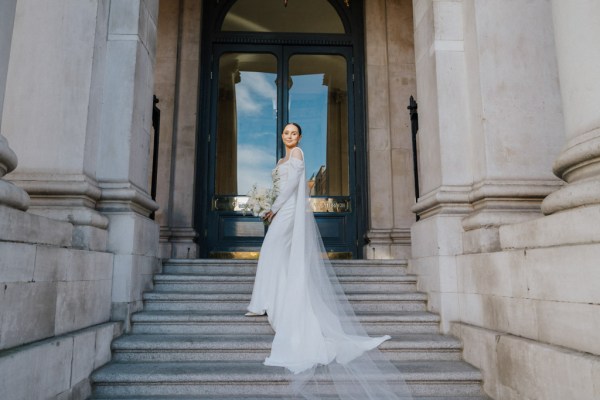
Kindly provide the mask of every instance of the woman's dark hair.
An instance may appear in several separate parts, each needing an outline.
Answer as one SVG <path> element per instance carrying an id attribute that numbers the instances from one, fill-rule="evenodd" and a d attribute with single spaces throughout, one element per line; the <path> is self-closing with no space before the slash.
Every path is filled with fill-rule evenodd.
<path id="1" fill-rule="evenodd" d="M 293 122 L 289 122 L 288 125 L 290 124 L 295 126 L 298 130 L 299 135 L 302 135 L 302 130 L 301 126 L 297 123 Z"/>

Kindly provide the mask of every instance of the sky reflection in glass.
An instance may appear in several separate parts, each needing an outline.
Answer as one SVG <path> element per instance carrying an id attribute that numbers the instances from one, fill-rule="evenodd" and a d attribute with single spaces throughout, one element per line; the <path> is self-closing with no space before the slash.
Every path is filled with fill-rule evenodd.
<path id="1" fill-rule="evenodd" d="M 271 172 L 277 163 L 276 145 L 280 138 L 280 132 L 276 132 L 277 113 L 276 108 L 277 103 L 276 74 L 259 72 L 241 72 L 241 81 L 236 84 L 237 134 L 237 164 L 238 194 L 246 194 L 254 183 L 263 187 L 271 187 Z M 301 124 L 303 131 L 303 135 L 300 146 L 305 151 L 307 180 L 326 162 L 327 108 L 327 87 L 323 85 L 323 74 L 293 76 L 293 84 L 289 92 L 289 120 Z"/>

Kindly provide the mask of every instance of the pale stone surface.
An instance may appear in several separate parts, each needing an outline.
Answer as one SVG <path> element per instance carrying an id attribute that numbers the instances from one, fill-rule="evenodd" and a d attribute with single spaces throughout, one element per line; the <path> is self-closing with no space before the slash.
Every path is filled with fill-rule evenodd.
<path id="1" fill-rule="evenodd" d="M 55 316 L 55 307 L 57 295 L 57 289 L 55 284 L 46 282 L 23 282 L 19 283 L 3 283 L 3 289 L 0 293 L 0 349 L 5 349 L 48 337 L 54 336 Z"/>
<path id="2" fill-rule="evenodd" d="M 15 14 L 17 0 L 6 0 L 0 3 L 0 128 L 2 125 L 2 113 L 4 101 L 4 96 L 6 84 L 6 79 L 11 46 L 12 36 Z"/>
<path id="3" fill-rule="evenodd" d="M 160 253 L 165 257 L 181 257 L 189 247 L 193 257 L 197 256 L 198 250 L 194 240 L 197 235 L 193 228 L 194 188 L 196 155 L 197 107 L 197 96 L 199 61 L 201 8 L 200 3 L 192 1 L 162 3 L 160 5 L 156 76 L 157 86 L 156 92 L 161 101 L 161 145 L 159 157 L 159 191 L 157 198 L 161 208 L 157 214 L 157 220 L 161 223 L 163 243 L 168 243 Z M 173 241 L 172 227 L 179 229 L 177 240 Z M 183 7 L 182 20 L 179 19 L 179 6 Z M 182 51 L 177 53 L 178 45 Z M 171 174 L 174 169 L 178 174 Z M 174 243 L 181 240 L 185 243 Z"/>
<path id="4" fill-rule="evenodd" d="M 407 254 L 410 249 L 410 239 L 395 240 L 393 231 L 407 230 L 414 220 L 410 208 L 414 203 L 412 165 L 410 118 L 406 108 L 410 95 L 415 95 L 416 90 L 413 39 L 412 33 L 409 28 L 412 24 L 412 7 L 409 1 L 401 1 L 382 0 L 365 3 L 366 39 L 366 67 L 368 114 L 368 144 L 370 219 L 370 230 L 367 234 L 371 242 L 366 251 L 366 257 L 391 258 Z"/>
<path id="5" fill-rule="evenodd" d="M 70 387 L 71 367 L 73 353 L 73 337 L 63 337 L 37 345 L 30 346 L 0 357 L 0 387 L 3 388 L 3 393 L 10 393 L 13 400 L 25 400 L 47 398 L 58 395 Z"/>
<path id="6" fill-rule="evenodd" d="M 112 277 L 112 260 L 113 256 L 109 253 L 95 252 L 46 246 L 38 246 L 35 263 L 35 272 L 33 277 L 35 281 L 53 282 L 68 281 L 91 281 L 110 280 Z"/>
<path id="7" fill-rule="evenodd" d="M 596 399 L 599 393 L 597 387 L 594 383 L 598 381 L 594 375 L 600 366 L 600 358 L 595 356 L 541 343 L 491 330 L 483 329 L 463 324 L 454 324 L 451 332 L 463 340 L 464 346 L 463 355 L 466 361 L 481 369 L 484 375 L 484 390 L 495 399 L 530 400 Z"/>
<path id="8" fill-rule="evenodd" d="M 596 333 L 600 327 L 600 299 L 597 288 L 600 277 L 597 261 L 600 257 L 599 245 L 590 245 L 566 246 L 540 249 L 506 251 L 494 253 L 459 256 L 457 260 L 458 287 L 460 307 L 460 320 L 473 325 L 509 333 L 594 354 L 600 354 Z"/>
<path id="9" fill-rule="evenodd" d="M 560 83 L 564 109 L 566 134 L 569 139 L 590 131 L 600 125 L 600 113 L 595 105 L 600 99 L 600 73 L 597 67 L 600 62 L 600 49 L 595 44 L 595 39 L 600 33 L 600 4 L 592 0 L 579 1 L 572 4 L 566 3 L 559 0 L 552 0 L 552 7 L 555 30 L 558 63 L 560 71 Z"/>
<path id="10" fill-rule="evenodd" d="M 489 227 L 487 228 L 482 228 L 466 231 L 462 234 L 463 242 L 463 250 L 464 254 L 479 253 L 497 251 L 501 249 L 499 233 L 499 227 Z"/>
<path id="11" fill-rule="evenodd" d="M 30 212 L 79 224 L 78 219 L 71 216 L 86 212 L 102 219 L 93 206 L 100 192 L 92 193 L 85 188 L 86 183 L 95 187 L 96 150 L 98 138 L 98 120 L 103 75 L 103 43 L 106 39 L 107 2 L 93 2 L 67 1 L 58 6 L 26 0 L 17 2 L 17 17 L 14 29 L 6 94 L 5 111 L 9 118 L 2 119 L 2 129 L 10 138 L 19 157 L 19 168 L 8 177 L 31 193 L 33 207 Z M 76 242 L 83 248 L 87 242 L 84 232 L 80 230 Z M 46 212 L 49 208 L 60 209 L 56 216 Z"/>
<path id="12" fill-rule="evenodd" d="M 563 143 L 563 121 L 558 84 L 558 74 L 553 36 L 551 4 L 544 0 L 537 0 L 523 4 L 516 2 L 467 2 L 473 9 L 475 28 L 470 32 L 477 36 L 465 38 L 473 42 L 474 57 L 467 59 L 471 62 L 478 62 L 478 67 L 470 66 L 469 70 L 478 71 L 478 82 L 477 93 L 471 93 L 475 101 L 481 101 L 482 116 L 473 115 L 473 122 L 476 118 L 482 126 L 475 128 L 485 136 L 483 147 L 474 152 L 482 157 L 484 168 L 475 170 L 475 179 L 552 179 L 551 166 Z M 510 21 L 511 29 L 506 29 L 506 21 Z M 510 59 L 514 62 L 501 62 Z"/>
<path id="13" fill-rule="evenodd" d="M 72 385 L 87 379 L 93 370 L 95 358 L 95 349 L 97 332 L 92 330 L 73 336 L 73 356 L 70 383 L 71 381 Z"/>
<path id="14" fill-rule="evenodd" d="M 119 324 L 114 322 L 95 326 L 88 329 L 31 344 L 5 352 L 0 355 L 0 386 L 3 394 L 10 393 L 10 400 L 55 399 L 84 400 L 91 395 L 91 387 L 88 377 L 90 372 L 104 364 L 110 359 L 110 344 L 116 334 L 120 333 Z"/>
<path id="15" fill-rule="evenodd" d="M 521 253 L 514 252 L 510 253 L 502 252 L 504 253 L 486 254 L 476 254 L 459 257 L 458 280 L 458 290 L 462 293 L 483 294 L 504 297 L 519 297 L 524 298 L 528 296 L 529 283 L 526 276 L 527 270 L 521 262 L 523 257 Z"/>
<path id="16" fill-rule="evenodd" d="M 28 282 L 32 280 L 34 276 L 36 249 L 34 245 L 9 242 L 0 242 L 0 282 L 4 283 L 15 282 Z"/>
<path id="17" fill-rule="evenodd" d="M 551 246 L 573 244 L 596 243 L 600 242 L 600 232 L 594 224 L 590 224 L 590 221 L 596 221 L 600 216 L 600 206 L 587 206 L 578 208 L 517 224 L 500 227 L 500 239 L 502 249 L 547 247 Z"/>
<path id="18" fill-rule="evenodd" d="M 108 321 L 110 318 L 111 302 L 110 304 L 112 282 L 109 278 L 108 280 L 61 282 L 57 284 L 56 314 L 55 327 L 55 334 L 61 334 L 66 333 L 96 324 Z"/>
<path id="19" fill-rule="evenodd" d="M 7 263 L 5 267 L 0 268 L 0 281 L 7 286 L 2 295 L 0 325 L 0 348 L 7 348 L 93 325 L 108 320 L 110 316 L 112 277 L 112 254 L 40 245 L 0 242 L 0 251 L 2 263 Z"/>
<path id="20" fill-rule="evenodd" d="M 179 8 L 180 2 L 163 2 L 159 4 L 160 9 L 157 30 L 157 38 L 155 78 L 155 93 L 159 99 L 158 107 L 161 111 L 157 182 L 157 202 L 161 207 L 156 213 L 156 219 L 163 227 L 169 225 L 171 208 L 170 201 L 171 169 L 173 145 L 173 128 L 176 86 L 175 78 L 177 69 L 177 58 L 179 17 Z M 169 256 L 170 251 L 164 255 Z"/>
<path id="21" fill-rule="evenodd" d="M 71 245 L 73 227 L 70 223 L 62 222 L 31 214 L 0 205 L 0 240 L 5 241 L 23 242 L 47 244 L 63 246 L 67 246 Z"/>
<path id="22" fill-rule="evenodd" d="M 554 173 L 569 184 L 548 196 L 542 204 L 542 209 L 545 214 L 549 214 L 578 207 L 598 204 L 600 196 L 599 174 L 596 166 L 600 157 L 600 112 L 592 105 L 600 100 L 599 72 L 597 66 L 600 61 L 600 51 L 595 44 L 595 39 L 600 33 L 600 3 L 588 0 L 578 2 L 571 7 L 560 1 L 552 1 L 556 52 L 560 75 L 560 85 L 564 111 L 567 143 L 554 164 Z"/>
<path id="23" fill-rule="evenodd" d="M 389 150 L 371 150 L 369 153 L 369 162 L 370 166 L 369 173 L 369 188 L 370 202 L 371 228 L 378 229 L 389 229 L 393 228 L 393 213 L 390 207 L 393 203 L 391 192 L 392 180 L 390 168 L 391 164 L 391 155 Z"/>
<path id="24" fill-rule="evenodd" d="M 539 328 L 539 340 L 545 342 L 560 345 L 569 348 L 598 355 L 600 355 L 600 343 L 598 340 L 598 333 L 600 329 L 600 304 L 588 304 L 546 301 L 539 301 L 536 305 L 536 309 Z"/>
<path id="25" fill-rule="evenodd" d="M 443 215 L 436 216 L 420 220 L 412 226 L 411 231 L 413 240 L 412 255 L 416 259 L 434 255 L 452 255 L 461 254 L 463 246 L 461 235 L 456 233 L 462 231 L 461 216 Z"/>
<path id="26" fill-rule="evenodd" d="M 536 310 L 536 301 L 527 299 L 517 299 L 513 298 L 489 295 L 473 294 L 459 294 L 460 312 L 460 321 L 470 324 L 496 330 L 509 332 L 513 334 L 530 338 L 537 339 L 539 330 Z"/>
<path id="27" fill-rule="evenodd" d="M 432 312 L 439 313 L 441 317 L 441 330 L 446 333 L 450 328 L 450 322 L 458 320 L 460 316 L 458 288 L 457 285 L 457 271 L 456 260 L 454 256 L 434 256 L 430 257 L 424 257 L 411 260 L 410 265 L 410 272 L 419 275 L 417 286 L 418 291 L 427 292 L 429 297 L 428 302 L 427 309 Z"/>
<path id="28" fill-rule="evenodd" d="M 157 252 L 158 235 L 159 231 L 155 222 L 145 217 L 131 213 L 125 214 L 111 214 L 108 215 L 110 221 L 108 249 L 117 254 L 133 254 L 155 256 Z"/>

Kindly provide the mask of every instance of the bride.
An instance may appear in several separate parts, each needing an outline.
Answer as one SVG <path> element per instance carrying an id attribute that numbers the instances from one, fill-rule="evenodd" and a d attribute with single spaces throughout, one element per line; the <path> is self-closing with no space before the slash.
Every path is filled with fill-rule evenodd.
<path id="1" fill-rule="evenodd" d="M 270 356 L 266 358 L 264 365 L 285 367 L 293 373 L 292 383 L 294 391 L 308 398 L 315 398 L 315 382 L 331 382 L 340 399 L 411 399 L 409 392 L 396 369 L 376 348 L 391 336 L 369 337 L 358 321 L 339 283 L 325 252 L 306 193 L 304 158 L 303 152 L 298 146 L 302 136 L 301 127 L 295 123 L 289 123 L 283 128 L 282 139 L 286 149 L 286 156 L 279 161 L 272 173 L 275 186 L 280 188 L 276 199 L 264 217 L 271 222 L 261 248 L 252 296 L 246 316 L 266 315 L 275 333 Z"/>

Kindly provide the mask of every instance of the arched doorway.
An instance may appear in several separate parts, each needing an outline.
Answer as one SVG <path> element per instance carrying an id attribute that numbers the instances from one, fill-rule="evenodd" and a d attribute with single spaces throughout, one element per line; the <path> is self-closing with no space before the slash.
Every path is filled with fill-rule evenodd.
<path id="1" fill-rule="evenodd" d="M 283 0 L 216 1 L 204 2 L 199 136 L 196 203 L 196 224 L 202 227 L 201 247 L 204 257 L 250 258 L 255 257 L 265 234 L 262 221 L 240 212 L 240 208 L 251 185 L 270 186 L 272 168 L 285 151 L 278 137 L 284 125 L 289 121 L 299 122 L 303 127 L 302 145 L 306 155 L 306 172 L 311 194 L 311 201 L 329 256 L 348 258 L 360 256 L 366 214 L 364 98 L 362 35 L 362 5 L 359 1 L 289 0 L 286 6 Z"/>

